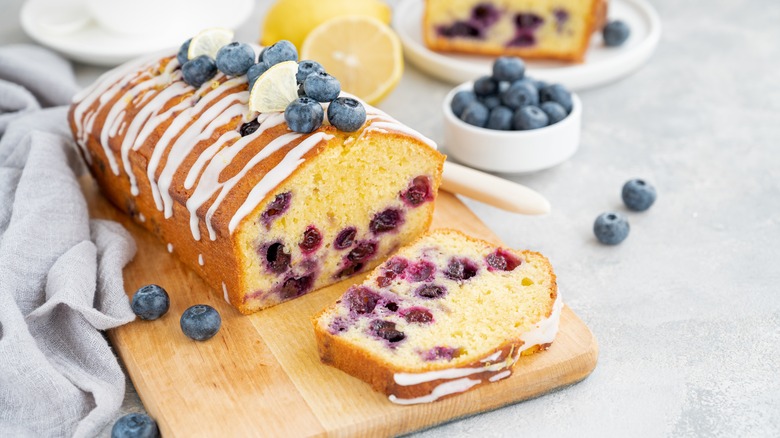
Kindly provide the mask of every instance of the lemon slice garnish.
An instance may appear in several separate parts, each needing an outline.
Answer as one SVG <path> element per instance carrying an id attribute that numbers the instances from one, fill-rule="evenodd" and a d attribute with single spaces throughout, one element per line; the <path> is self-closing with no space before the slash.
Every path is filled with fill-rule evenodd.
<path id="1" fill-rule="evenodd" d="M 301 50 L 301 59 L 313 59 L 322 64 L 328 72 L 339 80 L 343 90 L 359 97 L 370 104 L 374 104 L 386 96 L 397 84 L 403 72 L 403 60 L 401 44 L 399 39 L 392 29 L 377 19 L 361 16 L 349 16 L 330 19 L 316 28 L 306 37 Z"/>
<path id="2" fill-rule="evenodd" d="M 249 106 L 251 110 L 263 113 L 284 111 L 291 102 L 298 98 L 298 88 L 296 80 L 296 75 L 298 68 L 297 62 L 293 61 L 286 61 L 273 66 L 265 72 L 257 79 L 252 88 L 250 93 Z"/>
<path id="3" fill-rule="evenodd" d="M 202 31 L 192 38 L 188 51 L 188 59 L 193 59 L 201 55 L 207 55 L 216 60 L 216 55 L 220 48 L 232 42 L 234 35 L 232 30 L 224 28 L 210 28 Z"/>

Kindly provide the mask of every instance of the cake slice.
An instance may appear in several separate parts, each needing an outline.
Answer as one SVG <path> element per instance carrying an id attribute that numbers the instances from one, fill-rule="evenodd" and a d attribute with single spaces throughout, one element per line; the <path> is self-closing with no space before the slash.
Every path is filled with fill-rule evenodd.
<path id="1" fill-rule="evenodd" d="M 528 59 L 554 59 L 579 62 L 583 61 L 592 33 L 601 29 L 606 19 L 607 4 L 605 0 L 426 0 L 423 27 L 425 41 L 428 47 L 434 50 L 489 55 L 517 56 Z"/>
<path id="2" fill-rule="evenodd" d="M 361 285 L 352 286 L 336 303 L 323 310 L 313 321 L 321 360 L 367 382 L 376 390 L 387 394 L 391 403 L 406 404 L 430 402 L 508 377 L 519 356 L 535 353 L 550 346 L 557 333 L 562 303 L 557 292 L 556 277 L 547 259 L 539 253 L 501 248 L 452 230 L 435 230 L 403 248 L 371 273 Z"/>

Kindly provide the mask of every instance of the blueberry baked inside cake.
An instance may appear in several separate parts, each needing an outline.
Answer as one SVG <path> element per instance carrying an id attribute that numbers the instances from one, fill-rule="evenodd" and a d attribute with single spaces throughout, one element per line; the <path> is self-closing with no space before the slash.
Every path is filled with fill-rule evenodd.
<path id="1" fill-rule="evenodd" d="M 583 61 L 592 33 L 600 30 L 606 20 L 607 0 L 426 0 L 423 27 L 423 33 L 427 46 L 434 50 L 490 55 L 513 55 L 528 59 L 554 59 L 579 62 Z"/>
<path id="2" fill-rule="evenodd" d="M 550 346 L 557 333 L 562 303 L 558 294 L 555 274 L 547 259 L 539 253 L 504 249 L 451 230 L 434 230 L 400 250 L 371 273 L 363 284 L 351 287 L 337 302 L 324 310 L 313 319 L 321 360 L 367 382 L 376 390 L 387 394 L 392 402 L 402 404 L 429 402 L 508 377 L 519 356 L 543 350 Z"/>
<path id="3" fill-rule="evenodd" d="M 338 81 L 307 60 L 298 64 L 294 46 L 285 42 L 264 49 L 227 41 L 218 53 L 193 55 L 189 40 L 178 54 L 173 52 L 137 60 L 109 72 L 75 98 L 68 117 L 73 135 L 104 196 L 154 234 L 238 310 L 246 314 L 295 298 L 373 267 L 394 250 L 423 233 L 429 226 L 445 157 L 435 150 L 435 144 L 386 114 L 351 97 L 339 94 Z M 275 110 L 259 111 L 252 106 L 255 101 L 270 105 L 288 104 Z M 214 38 L 206 43 L 192 39 L 193 46 L 214 47 Z"/>

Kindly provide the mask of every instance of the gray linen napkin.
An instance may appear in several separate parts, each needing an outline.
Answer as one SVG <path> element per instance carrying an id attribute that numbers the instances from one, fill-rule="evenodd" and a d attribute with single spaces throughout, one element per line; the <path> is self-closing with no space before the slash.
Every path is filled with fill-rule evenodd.
<path id="1" fill-rule="evenodd" d="M 76 177 L 84 171 L 66 122 L 67 106 L 51 107 L 68 104 L 77 87 L 69 63 L 37 46 L 0 46 L 0 436 L 96 436 L 106 425 L 121 405 L 125 389 L 125 380 L 116 358 L 100 331 L 127 323 L 134 318 L 123 288 L 122 269 L 135 253 L 135 242 L 120 225 L 109 221 L 91 220 Z"/>

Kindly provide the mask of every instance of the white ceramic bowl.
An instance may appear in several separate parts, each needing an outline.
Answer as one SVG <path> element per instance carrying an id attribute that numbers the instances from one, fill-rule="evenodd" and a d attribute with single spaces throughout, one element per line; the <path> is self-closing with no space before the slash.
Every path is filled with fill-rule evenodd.
<path id="1" fill-rule="evenodd" d="M 474 82 L 466 82 L 456 87 L 448 93 L 443 102 L 445 147 L 452 157 L 466 165 L 488 171 L 511 173 L 523 173 L 537 171 L 555 166 L 570 158 L 578 149 L 580 137 L 582 109 L 582 104 L 578 96 L 572 92 L 573 107 L 571 113 L 563 120 L 555 124 L 540 129 L 521 131 L 503 131 L 477 127 L 461 121 L 452 111 L 450 105 L 452 98 L 458 91 L 471 89 Z"/>

